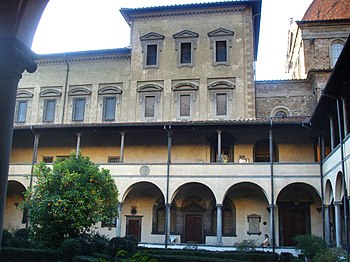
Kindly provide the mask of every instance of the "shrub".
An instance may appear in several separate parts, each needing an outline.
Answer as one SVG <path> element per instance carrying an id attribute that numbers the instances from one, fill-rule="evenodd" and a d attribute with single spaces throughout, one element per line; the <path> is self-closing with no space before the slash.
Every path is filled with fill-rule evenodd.
<path id="1" fill-rule="evenodd" d="M 60 252 L 63 257 L 70 260 L 73 256 L 82 254 L 82 247 L 81 243 L 78 239 L 74 238 L 66 238 L 62 243 L 60 248 Z"/>
<path id="2" fill-rule="evenodd" d="M 256 248 L 257 244 L 255 240 L 243 240 L 242 242 L 238 243 L 237 248 L 238 251 L 255 251 L 255 246 Z"/>
<path id="3" fill-rule="evenodd" d="M 137 240 L 133 237 L 122 237 L 124 238 L 118 237 L 114 237 L 109 241 L 107 249 L 108 250 L 108 254 L 114 257 L 115 257 L 118 251 L 123 250 L 128 252 L 129 253 L 134 253 L 137 247 Z"/>
<path id="4" fill-rule="evenodd" d="M 12 237 L 12 235 L 8 230 L 4 229 L 3 228 L 2 235 L 1 246 L 5 246 L 4 247 L 8 246 L 8 244 Z"/>
<path id="5" fill-rule="evenodd" d="M 60 261 L 59 258 L 59 253 L 55 251 L 49 250 L 31 249 L 17 248 L 13 248 L 5 247 L 1 249 L 0 257 L 0 261 L 22 262 L 24 261 L 27 262 L 53 262 Z"/>
<path id="6" fill-rule="evenodd" d="M 15 232 L 15 238 L 21 239 L 24 240 L 28 240 L 29 231 L 27 229 L 23 228 L 19 229 Z"/>
<path id="7" fill-rule="evenodd" d="M 300 249 L 302 251 L 303 255 L 309 259 L 312 259 L 316 254 L 325 250 L 326 246 L 322 238 L 314 235 L 296 235 L 298 236 L 294 237 L 294 241 L 296 242 L 296 248 Z"/>
<path id="8" fill-rule="evenodd" d="M 347 261 L 347 254 L 345 250 L 341 248 L 331 248 L 327 249 L 318 253 L 313 259 L 314 261 L 321 262 L 331 262 L 335 261 L 339 262 L 343 261 Z"/>

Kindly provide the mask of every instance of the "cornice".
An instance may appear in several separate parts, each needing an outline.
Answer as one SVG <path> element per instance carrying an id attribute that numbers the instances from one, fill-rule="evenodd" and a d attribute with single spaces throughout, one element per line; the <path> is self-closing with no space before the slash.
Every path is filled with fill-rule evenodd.
<path id="1" fill-rule="evenodd" d="M 105 60 L 130 60 L 131 56 L 130 49 L 123 49 L 120 51 L 117 49 L 113 50 L 98 50 L 84 51 L 64 53 L 50 54 L 40 55 L 36 61 L 38 65 L 52 64 L 56 64 L 70 62 L 89 62 Z"/>
<path id="2" fill-rule="evenodd" d="M 235 7 L 218 9 L 212 8 L 214 9 L 198 10 L 189 10 L 173 11 L 154 13 L 148 13 L 130 14 L 130 16 L 129 16 L 131 20 L 151 19 L 169 17 L 190 16 L 202 15 L 215 14 L 236 13 L 241 13 L 245 10 L 245 6 L 238 6 L 240 7 Z"/>

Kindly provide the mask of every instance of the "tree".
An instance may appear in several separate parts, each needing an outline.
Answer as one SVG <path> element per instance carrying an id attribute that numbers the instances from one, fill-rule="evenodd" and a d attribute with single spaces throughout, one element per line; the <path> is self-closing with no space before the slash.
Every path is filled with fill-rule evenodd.
<path id="1" fill-rule="evenodd" d="M 24 200 L 21 207 L 28 209 L 30 226 L 29 227 L 32 239 L 42 243 L 47 246 L 54 245 L 58 245 L 67 237 L 76 237 L 81 233 L 89 231 L 90 227 L 100 221 L 109 221 L 117 216 L 118 192 L 117 188 L 108 170 L 101 169 L 88 158 L 80 155 L 76 156 L 73 152 L 68 159 L 55 161 L 52 169 L 43 162 L 35 166 L 35 185 L 26 191 Z"/>

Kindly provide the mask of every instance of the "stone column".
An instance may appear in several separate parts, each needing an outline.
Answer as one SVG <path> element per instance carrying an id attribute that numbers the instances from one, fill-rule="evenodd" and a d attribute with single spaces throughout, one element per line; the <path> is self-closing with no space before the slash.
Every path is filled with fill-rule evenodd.
<path id="1" fill-rule="evenodd" d="M 125 136 L 125 132 L 120 132 L 121 137 L 120 144 L 120 162 L 124 162 L 124 152 Z"/>
<path id="2" fill-rule="evenodd" d="M 223 205 L 222 204 L 218 204 L 216 205 L 217 209 L 217 245 L 223 245 L 222 240 L 222 209 Z"/>
<path id="3" fill-rule="evenodd" d="M 275 223 L 275 205 L 272 204 L 269 206 L 270 210 L 270 241 L 271 245 L 273 248 L 274 249 L 276 244 L 275 235 L 275 227 L 274 229 Z"/>
<path id="4" fill-rule="evenodd" d="M 33 154 L 31 168 L 30 184 L 29 186 L 31 189 L 33 180 L 34 167 L 37 163 L 38 146 L 39 142 L 40 134 L 35 133 L 34 136 L 33 150 Z"/>
<path id="5" fill-rule="evenodd" d="M 335 138 L 334 125 L 334 121 L 333 117 L 329 117 L 330 133 L 330 137 L 331 149 L 332 151 L 335 147 Z"/>
<path id="6" fill-rule="evenodd" d="M 76 150 L 76 157 L 78 157 L 80 150 L 80 146 L 82 133 L 76 133 L 77 137 Z"/>
<path id="7" fill-rule="evenodd" d="M 347 108 L 347 102 L 346 98 L 342 98 L 342 105 L 343 119 L 344 133 L 344 137 L 346 137 L 348 135 L 349 131 L 348 115 Z"/>
<path id="8" fill-rule="evenodd" d="M 118 217 L 116 219 L 116 237 L 121 237 L 121 225 L 122 209 L 122 203 L 119 203 L 117 206 L 118 213 Z"/>
<path id="9" fill-rule="evenodd" d="M 36 72 L 37 66 L 34 61 L 36 55 L 18 39 L 9 37 L 7 38 L 1 38 L 0 43 L 0 120 L 0 171 L 0 240 L 2 237 L 2 232 L 7 191 L 8 177 L 13 128 L 14 115 L 18 83 L 21 78 L 24 71 L 25 70 L 31 73 Z"/>
<path id="10" fill-rule="evenodd" d="M 334 201 L 335 213 L 335 221 L 336 239 L 336 247 L 342 247 L 342 237 L 341 220 L 341 214 L 340 209 L 342 202 L 340 201 Z"/>
<path id="11" fill-rule="evenodd" d="M 324 215 L 325 221 L 324 219 L 325 227 L 325 241 L 327 246 L 331 246 L 331 236 L 330 219 L 330 214 L 329 209 L 330 211 L 330 206 L 328 205 L 324 205 Z"/>
<path id="12" fill-rule="evenodd" d="M 217 137 L 218 141 L 217 144 L 218 142 L 217 149 L 217 154 L 218 154 L 217 158 L 217 162 L 221 163 L 222 162 L 222 158 L 221 154 L 222 148 L 221 136 L 222 132 L 221 130 L 217 130 Z"/>
<path id="13" fill-rule="evenodd" d="M 166 222 L 165 220 L 166 234 L 166 239 L 167 243 L 170 243 L 170 225 L 171 217 L 170 219 L 171 213 L 171 205 L 172 204 L 168 203 L 166 205 L 165 203 L 165 208 L 166 216 L 165 214 Z"/>

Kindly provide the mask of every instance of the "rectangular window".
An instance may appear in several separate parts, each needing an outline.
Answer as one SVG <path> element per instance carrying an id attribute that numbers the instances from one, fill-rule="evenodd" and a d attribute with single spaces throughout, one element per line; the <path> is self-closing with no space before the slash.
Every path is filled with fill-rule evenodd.
<path id="1" fill-rule="evenodd" d="M 16 118 L 16 122 L 18 123 L 22 123 L 26 122 L 27 111 L 28 101 L 18 101 L 17 103 Z"/>
<path id="2" fill-rule="evenodd" d="M 181 64 L 191 64 L 192 60 L 191 47 L 191 43 L 181 43 L 180 61 Z"/>
<path id="3" fill-rule="evenodd" d="M 190 100 L 191 96 L 189 94 L 187 95 L 180 95 L 180 117 L 190 117 Z"/>
<path id="4" fill-rule="evenodd" d="M 227 41 L 216 41 L 215 44 L 216 58 L 216 62 L 220 63 L 221 62 L 227 62 Z"/>
<path id="5" fill-rule="evenodd" d="M 120 157 L 118 156 L 108 156 L 108 163 L 119 163 L 120 161 Z"/>
<path id="6" fill-rule="evenodd" d="M 147 45 L 147 49 L 146 64 L 147 66 L 151 65 L 152 67 L 153 65 L 156 66 L 157 64 L 157 52 L 158 52 L 157 48 L 157 44 L 150 44 L 152 45 Z"/>
<path id="7" fill-rule="evenodd" d="M 46 163 L 53 163 L 53 156 L 43 156 L 42 161 Z"/>
<path id="8" fill-rule="evenodd" d="M 216 115 L 219 116 L 226 116 L 227 114 L 227 94 L 225 93 L 220 93 L 216 94 Z"/>
<path id="9" fill-rule="evenodd" d="M 74 98 L 73 103 L 73 109 L 72 120 L 75 121 L 82 121 L 84 120 L 85 102 L 85 98 Z"/>
<path id="10" fill-rule="evenodd" d="M 56 158 L 58 161 L 62 161 L 70 157 L 67 155 L 59 155 L 61 156 L 56 156 Z"/>
<path id="11" fill-rule="evenodd" d="M 106 121 L 114 121 L 115 119 L 116 102 L 116 98 L 114 97 L 105 97 L 103 103 L 103 120 Z"/>
<path id="12" fill-rule="evenodd" d="M 43 121 L 48 122 L 54 122 L 55 116 L 56 100 L 54 99 L 46 99 L 48 100 L 44 100 L 44 106 L 43 117 Z"/>
<path id="13" fill-rule="evenodd" d="M 145 106 L 144 117 L 155 117 L 155 96 L 145 96 Z"/>

